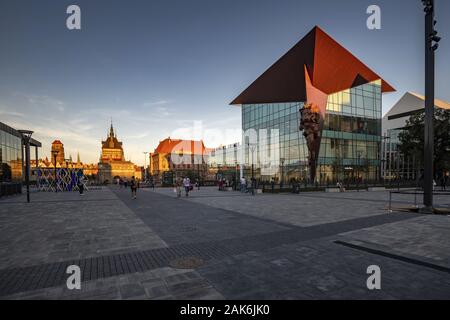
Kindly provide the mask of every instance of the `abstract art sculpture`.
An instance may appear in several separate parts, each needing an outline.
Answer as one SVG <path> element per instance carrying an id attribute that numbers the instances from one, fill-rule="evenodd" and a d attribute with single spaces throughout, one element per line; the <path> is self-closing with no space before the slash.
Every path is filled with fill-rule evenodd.
<path id="1" fill-rule="evenodd" d="M 303 131 L 303 136 L 305 137 L 309 154 L 308 160 L 308 164 L 310 169 L 311 177 L 310 175 L 311 181 L 315 181 L 317 163 L 320 147 L 321 133 L 323 125 L 323 119 L 320 110 L 316 105 L 312 104 L 306 104 L 300 111 L 301 116 L 300 125 L 300 131 Z"/>

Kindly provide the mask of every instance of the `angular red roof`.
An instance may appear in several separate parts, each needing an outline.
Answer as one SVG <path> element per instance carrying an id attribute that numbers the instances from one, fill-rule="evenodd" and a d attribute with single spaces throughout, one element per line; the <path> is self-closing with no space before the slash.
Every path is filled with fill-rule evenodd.
<path id="1" fill-rule="evenodd" d="M 230 103 L 233 105 L 265 103 L 301 102 L 307 101 L 306 90 L 305 65 L 311 78 L 312 86 L 327 94 L 331 94 L 377 80 L 382 80 L 382 92 L 393 92 L 395 89 L 365 65 L 361 61 L 327 34 L 320 28 L 316 26 L 300 41 L 265 72 L 234 100 Z"/>

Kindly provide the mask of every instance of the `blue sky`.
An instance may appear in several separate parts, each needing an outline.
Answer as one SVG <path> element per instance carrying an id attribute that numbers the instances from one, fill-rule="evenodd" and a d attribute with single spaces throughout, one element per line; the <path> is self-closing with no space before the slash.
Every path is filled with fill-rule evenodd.
<path id="1" fill-rule="evenodd" d="M 44 144 L 43 153 L 48 156 L 51 140 L 62 139 L 68 153 L 75 157 L 78 150 L 84 162 L 98 162 L 100 141 L 105 138 L 111 118 L 124 145 L 127 158 L 139 164 L 144 162 L 143 151 L 151 151 L 166 136 L 188 138 L 192 136 L 187 129 L 200 120 L 204 129 L 222 132 L 240 128 L 240 108 L 228 106 L 229 102 L 308 32 L 314 25 L 318 25 L 396 88 L 398 93 L 385 95 L 383 103 L 385 113 L 406 90 L 423 94 L 423 71 L 424 67 L 423 32 L 424 18 L 421 1 L 409 0 L 341 0 L 290 1 L 276 0 L 130 0 L 126 1 L 86 0 L 42 0 L 38 1 L 0 0 L 0 120 L 17 128 L 31 128 Z M 449 78 L 450 70 L 450 1 L 436 0 L 438 29 L 443 38 L 437 57 L 437 80 L 436 97 L 450 102 Z M 80 5 L 82 13 L 82 31 L 69 31 L 66 27 L 66 7 L 71 4 Z M 374 31 L 366 29 L 366 8 L 372 4 L 380 5 L 382 12 L 382 30 Z M 209 147 L 231 143 L 240 136 L 236 130 L 219 139 L 205 139 Z"/>

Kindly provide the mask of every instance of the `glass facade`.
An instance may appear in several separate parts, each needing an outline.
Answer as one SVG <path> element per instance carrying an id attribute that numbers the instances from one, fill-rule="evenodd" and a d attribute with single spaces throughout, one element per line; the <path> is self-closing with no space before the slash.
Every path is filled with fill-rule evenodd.
<path id="1" fill-rule="evenodd" d="M 0 129 L 0 182 L 8 182 L 15 181 L 20 182 L 22 179 L 22 161 L 21 142 L 21 138 L 15 135 L 10 132 Z"/>
<path id="2" fill-rule="evenodd" d="M 207 159 L 208 168 L 211 175 L 212 173 L 211 179 L 218 179 L 222 178 L 230 180 L 234 179 L 239 178 L 239 174 L 241 158 L 241 147 L 239 143 L 238 143 L 227 146 L 220 147 L 213 150 L 208 154 Z"/>
<path id="3" fill-rule="evenodd" d="M 376 81 L 371 83 L 346 90 L 329 96 L 323 129 L 317 169 L 316 182 L 323 185 L 340 181 L 351 181 L 356 179 L 368 181 L 378 179 L 380 174 L 380 155 L 382 110 L 381 103 L 381 81 Z M 254 164 L 253 170 L 256 178 L 266 182 L 272 179 L 286 183 L 295 179 L 303 181 L 308 180 L 309 175 L 308 156 L 308 150 L 305 138 L 300 130 L 300 110 L 303 106 L 302 102 L 263 104 L 242 105 L 242 124 L 244 132 L 250 129 L 255 129 L 260 140 L 261 129 L 266 129 L 269 134 L 275 129 L 279 133 L 276 140 L 269 138 L 270 143 L 266 145 L 258 144 L 256 151 L 245 147 L 246 176 L 250 176 L 249 172 L 253 154 Z M 265 152 L 273 152 L 273 143 L 277 144 L 279 153 L 276 173 L 269 175 L 262 174 L 260 156 Z M 243 143 L 249 145 L 248 138 L 244 136 Z"/>

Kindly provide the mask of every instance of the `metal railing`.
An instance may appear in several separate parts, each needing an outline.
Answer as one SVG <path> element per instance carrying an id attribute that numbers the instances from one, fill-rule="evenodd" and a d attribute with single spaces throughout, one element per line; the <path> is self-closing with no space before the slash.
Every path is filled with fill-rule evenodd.
<path id="1" fill-rule="evenodd" d="M 404 190 L 400 191 L 398 190 L 389 192 L 389 205 L 388 210 L 391 214 L 393 211 L 392 203 L 393 199 L 393 195 L 409 195 L 414 196 L 414 206 L 409 209 L 414 210 L 419 210 L 419 197 L 417 196 L 421 196 L 420 199 L 423 199 L 424 193 L 423 189 L 417 188 L 416 189 L 410 190 Z M 446 191 L 445 190 L 441 191 L 433 191 L 433 196 L 450 196 L 450 191 Z"/>

